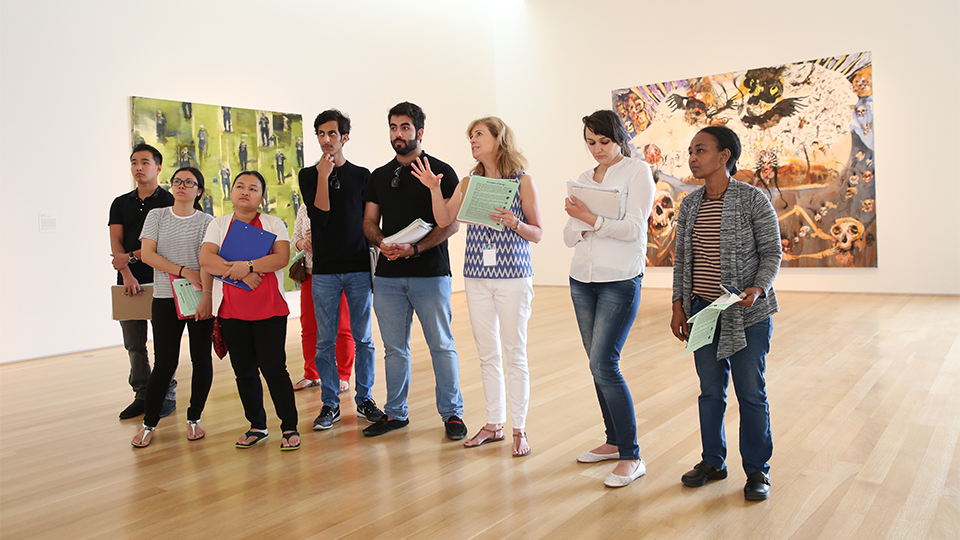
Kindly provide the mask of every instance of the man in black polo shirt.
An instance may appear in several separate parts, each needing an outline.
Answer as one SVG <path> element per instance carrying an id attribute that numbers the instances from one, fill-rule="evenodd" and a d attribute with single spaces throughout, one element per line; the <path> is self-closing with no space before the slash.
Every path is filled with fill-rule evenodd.
<path id="1" fill-rule="evenodd" d="M 339 379 L 335 356 L 341 298 L 345 294 L 349 312 L 351 332 L 355 343 L 355 371 L 357 415 L 373 423 L 382 416 L 372 397 L 375 370 L 374 349 L 372 340 L 370 267 L 368 246 L 363 231 L 363 190 L 370 175 L 369 170 L 347 161 L 343 155 L 343 145 L 349 140 L 350 120 L 337 109 L 321 112 L 315 120 L 314 125 L 323 156 L 315 166 L 299 170 L 299 183 L 310 220 L 310 241 L 303 239 L 303 249 L 312 249 L 313 259 L 311 290 L 317 323 L 317 346 L 315 360 L 321 383 L 322 408 L 313 425 L 313 430 L 326 430 L 340 420 Z"/>
<path id="2" fill-rule="evenodd" d="M 414 243 L 385 244 L 383 239 L 400 231 L 418 218 L 435 225 L 430 190 L 411 174 L 411 165 L 415 159 L 428 157 L 420 147 L 425 119 L 423 111 L 415 104 L 404 102 L 393 107 L 388 114 L 392 146 L 397 155 L 393 160 L 373 172 L 364 195 L 366 202 L 363 226 L 367 240 L 381 249 L 377 264 L 374 288 L 374 303 L 385 351 L 384 359 L 387 394 L 383 415 L 378 422 L 364 430 L 365 436 L 378 436 L 409 424 L 407 401 L 411 371 L 409 340 L 413 313 L 417 314 L 431 353 L 436 382 L 436 401 L 448 438 L 459 441 L 468 431 L 462 420 L 463 401 L 459 386 L 458 358 L 450 326 L 452 316 L 450 307 L 451 275 L 446 240 L 459 229 L 456 222 L 445 228 L 434 227 L 425 237 Z M 451 166 L 429 155 L 429 165 L 438 176 L 442 174 L 441 191 L 445 200 L 452 196 L 458 184 L 457 176 Z"/>
<path id="3" fill-rule="evenodd" d="M 134 148 L 130 158 L 131 170 L 138 186 L 133 190 L 116 198 L 111 205 L 109 216 L 109 226 L 113 266 L 118 272 L 118 285 L 123 285 L 127 295 L 141 294 L 141 284 L 153 282 L 153 269 L 140 260 L 140 235 L 144 221 L 150 210 L 174 205 L 174 196 L 159 186 L 158 179 L 163 157 L 157 149 L 149 145 L 141 143 Z M 133 418 L 144 413 L 144 399 L 151 370 L 146 348 L 147 336 L 147 320 L 125 320 L 120 322 L 123 334 L 124 346 L 128 353 L 131 367 L 128 381 L 135 393 L 135 400 L 119 414 L 121 419 Z M 161 410 L 161 418 L 170 414 L 176 409 L 175 393 L 176 381 L 172 378 L 167 395 Z"/>

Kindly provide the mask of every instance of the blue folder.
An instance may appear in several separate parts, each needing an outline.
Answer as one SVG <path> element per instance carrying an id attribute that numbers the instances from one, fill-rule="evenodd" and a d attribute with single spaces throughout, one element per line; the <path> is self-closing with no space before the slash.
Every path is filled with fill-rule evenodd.
<path id="1" fill-rule="evenodd" d="M 270 253 L 277 237 L 277 235 L 234 219 L 219 251 L 219 256 L 229 262 L 253 260 L 266 256 Z M 221 281 L 249 291 L 250 287 L 241 281 L 214 275 L 212 277 Z"/>

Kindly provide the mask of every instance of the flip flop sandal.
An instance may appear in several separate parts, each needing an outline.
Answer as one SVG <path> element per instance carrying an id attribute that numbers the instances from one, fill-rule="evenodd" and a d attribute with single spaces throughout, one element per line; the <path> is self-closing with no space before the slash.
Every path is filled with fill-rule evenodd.
<path id="1" fill-rule="evenodd" d="M 296 450 L 300 448 L 300 441 L 295 445 L 289 445 L 291 437 L 296 436 L 299 438 L 300 434 L 296 431 L 290 431 L 292 432 L 282 434 L 282 438 L 287 442 L 288 446 L 281 445 L 280 449 L 283 451 L 289 451 Z"/>
<path id="2" fill-rule="evenodd" d="M 155 431 L 156 427 L 154 426 L 148 426 L 143 423 L 144 439 L 149 434 Z M 152 441 L 152 435 L 150 441 L 145 444 L 141 443 L 142 444 L 136 444 L 131 439 L 131 446 L 138 448 L 144 448 L 148 446 Z"/>
<path id="3" fill-rule="evenodd" d="M 193 421 L 187 420 L 188 435 L 187 439 L 190 441 L 196 441 L 201 439 L 205 437 L 205 434 L 200 436 L 201 437 L 196 437 L 196 431 L 199 426 L 200 420 Z M 190 438 L 192 434 L 194 438 Z"/>
<path id="4" fill-rule="evenodd" d="M 250 430 L 245 433 L 245 438 L 255 437 L 255 440 L 247 444 L 236 443 L 236 448 L 249 448 L 259 444 L 268 438 L 268 433 L 257 431 Z"/>

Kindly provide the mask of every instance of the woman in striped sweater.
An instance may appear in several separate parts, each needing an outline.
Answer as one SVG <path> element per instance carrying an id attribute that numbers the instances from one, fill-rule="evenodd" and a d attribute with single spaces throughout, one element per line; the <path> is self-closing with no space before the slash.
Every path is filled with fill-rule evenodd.
<path id="1" fill-rule="evenodd" d="M 161 409 L 168 386 L 177 369 L 184 326 L 188 328 L 191 360 L 193 367 L 190 406 L 187 412 L 187 440 L 194 441 L 203 438 L 206 434 L 200 426 L 200 419 L 212 382 L 211 336 L 214 322 L 212 318 L 212 277 L 200 267 L 199 252 L 208 225 L 215 218 L 201 211 L 199 202 L 204 194 L 204 178 L 200 171 L 192 167 L 177 169 L 172 177 L 171 184 L 175 203 L 170 207 L 153 209 L 147 216 L 141 234 L 143 262 L 154 268 L 154 297 L 152 307 L 155 364 L 147 386 L 143 427 L 130 443 L 135 447 L 141 448 L 150 445 L 161 414 Z M 196 289 L 202 290 L 202 297 L 194 315 L 187 319 L 179 319 L 171 277 L 187 279 Z"/>
<path id="2" fill-rule="evenodd" d="M 694 177 L 704 180 L 704 186 L 688 195 L 679 206 L 673 279 L 673 310 L 671 329 L 678 339 L 685 341 L 689 335 L 688 318 L 702 310 L 721 295 L 720 284 L 742 291 L 740 302 L 722 312 L 713 342 L 693 352 L 700 383 L 699 410 L 703 460 L 681 478 L 682 482 L 689 487 L 700 487 L 708 481 L 726 478 L 726 444 L 723 426 L 728 379 L 732 376 L 740 408 L 740 452 L 747 479 L 744 491 L 746 500 L 763 500 L 769 496 L 769 461 L 773 448 L 764 376 L 765 362 L 772 333 L 771 316 L 779 310 L 773 286 L 781 261 L 780 235 L 777 216 L 770 202 L 759 189 L 730 178 L 737 172 L 736 163 L 742 149 L 737 135 L 727 127 L 709 126 L 694 136 L 689 148 L 689 167 Z"/>

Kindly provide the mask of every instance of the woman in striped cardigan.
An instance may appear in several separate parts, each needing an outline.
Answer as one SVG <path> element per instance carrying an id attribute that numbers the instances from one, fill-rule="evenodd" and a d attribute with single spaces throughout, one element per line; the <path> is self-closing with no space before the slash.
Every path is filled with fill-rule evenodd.
<path id="1" fill-rule="evenodd" d="M 689 150 L 689 167 L 694 177 L 704 180 L 705 185 L 687 196 L 681 204 L 678 213 L 673 285 L 673 310 L 671 329 L 678 339 L 685 341 L 689 335 L 688 318 L 703 309 L 721 295 L 720 284 L 743 291 L 739 302 L 722 313 L 713 342 L 693 352 L 700 383 L 699 410 L 703 460 L 681 478 L 685 485 L 698 488 L 708 481 L 726 478 L 726 443 L 723 427 L 727 383 L 732 374 L 741 414 L 740 451 L 747 482 L 744 491 L 746 500 L 763 500 L 769 496 L 769 461 L 773 448 L 764 376 L 765 362 L 772 333 L 771 316 L 779 310 L 773 286 L 781 261 L 780 235 L 777 216 L 770 202 L 759 189 L 733 179 L 741 147 L 737 135 L 727 127 L 711 126 L 700 131 L 692 140 Z"/>

